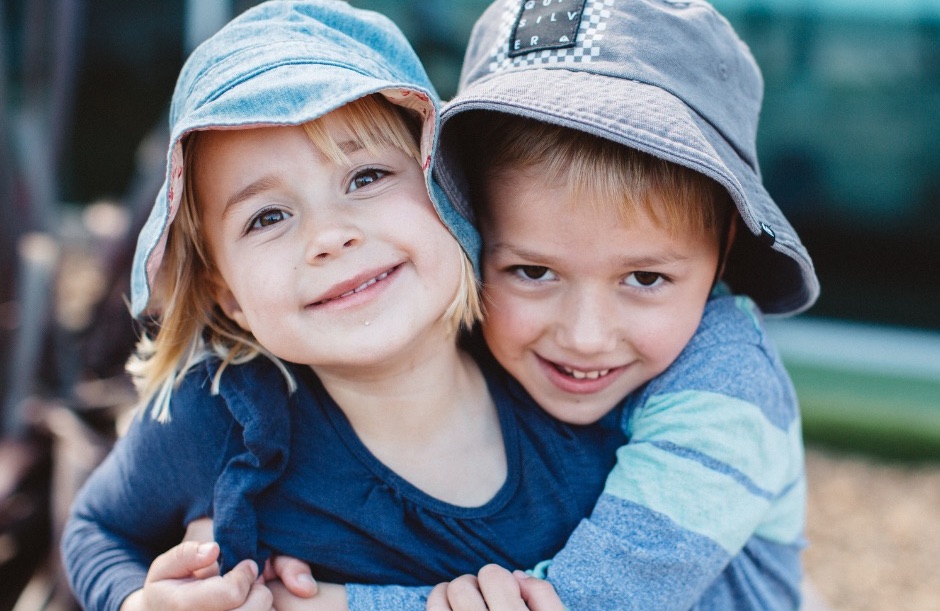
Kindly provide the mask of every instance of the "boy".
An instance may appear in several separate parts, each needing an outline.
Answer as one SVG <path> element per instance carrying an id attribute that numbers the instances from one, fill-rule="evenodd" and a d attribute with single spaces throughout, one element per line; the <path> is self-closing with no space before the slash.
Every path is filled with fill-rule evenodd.
<path id="1" fill-rule="evenodd" d="M 624 427 L 631 441 L 618 451 L 618 462 L 591 517 L 582 523 L 553 561 L 538 568 L 572 609 L 798 608 L 805 487 L 799 412 L 792 386 L 762 325 L 760 313 L 795 314 L 811 306 L 819 292 L 810 257 L 761 184 L 754 145 L 763 84 L 756 63 L 728 23 L 705 2 L 652 0 L 498 1 L 478 20 L 467 49 L 460 91 L 442 113 L 441 152 L 434 174 L 457 207 L 481 226 L 486 316 L 483 333 L 496 358 L 549 413 L 566 422 L 593 423 L 626 396 Z M 504 603 L 507 589 L 529 588 L 489 569 L 476 580 L 463 578 L 434 591 L 429 608 L 462 607 L 469 600 Z"/>

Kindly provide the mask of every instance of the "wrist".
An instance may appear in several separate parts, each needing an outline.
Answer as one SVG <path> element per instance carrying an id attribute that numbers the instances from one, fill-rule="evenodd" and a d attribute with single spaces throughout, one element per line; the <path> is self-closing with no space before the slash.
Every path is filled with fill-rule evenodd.
<path id="1" fill-rule="evenodd" d="M 145 607 L 143 597 L 143 590 L 138 590 L 133 592 L 126 598 L 124 600 L 120 607 L 120 611 L 144 611 Z"/>

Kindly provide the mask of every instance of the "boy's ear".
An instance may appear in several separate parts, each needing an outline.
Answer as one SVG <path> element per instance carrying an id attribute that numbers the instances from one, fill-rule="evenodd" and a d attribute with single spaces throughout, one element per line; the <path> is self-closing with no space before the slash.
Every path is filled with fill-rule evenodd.
<path id="1" fill-rule="evenodd" d="M 736 212 L 730 216 L 726 234 L 724 239 L 721 244 L 721 251 L 719 254 L 719 264 L 715 278 L 716 282 L 722 279 L 726 267 L 727 261 L 735 239 L 739 220 L 739 216 Z"/>
<path id="2" fill-rule="evenodd" d="M 216 302 L 228 318 L 234 321 L 245 331 L 251 332 L 247 319 L 237 300 L 225 282 L 221 280 L 214 281 L 213 294 Z"/>
<path id="3" fill-rule="evenodd" d="M 728 232 L 725 247 L 725 251 L 723 254 L 723 260 L 727 260 L 729 254 L 734 242 L 736 235 L 740 216 L 736 213 L 731 216 L 728 227 Z"/>

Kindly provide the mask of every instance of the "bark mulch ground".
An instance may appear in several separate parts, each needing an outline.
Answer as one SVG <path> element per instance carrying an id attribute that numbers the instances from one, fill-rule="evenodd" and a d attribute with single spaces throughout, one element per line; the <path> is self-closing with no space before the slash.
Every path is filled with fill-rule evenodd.
<path id="1" fill-rule="evenodd" d="M 831 611 L 940 611 L 940 462 L 913 464 L 892 463 L 866 457 L 810 448 L 807 454 L 808 496 L 807 536 L 809 544 L 804 556 L 808 577 Z"/>

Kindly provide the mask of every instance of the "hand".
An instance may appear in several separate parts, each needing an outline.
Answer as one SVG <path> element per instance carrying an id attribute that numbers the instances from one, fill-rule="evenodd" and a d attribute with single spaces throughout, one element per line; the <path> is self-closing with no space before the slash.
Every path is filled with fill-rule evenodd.
<path id="1" fill-rule="evenodd" d="M 258 579 L 258 567 L 252 560 L 244 560 L 224 576 L 196 577 L 201 573 L 209 572 L 218 559 L 219 548 L 216 543 L 200 543 L 193 541 L 184 541 L 156 558 L 151 565 L 143 588 L 130 595 L 121 606 L 121 611 L 146 611 L 150 610 L 181 611 L 186 610 L 223 611 L 269 611 L 272 607 L 272 594 Z"/>
<path id="2" fill-rule="evenodd" d="M 302 561 L 288 556 L 276 556 L 267 561 L 262 574 L 265 582 L 279 579 L 290 593 L 301 598 L 310 598 L 317 594 L 317 585 L 312 575 L 309 565 Z M 206 517 L 190 521 L 183 539 L 185 541 L 212 541 L 214 536 L 212 519 Z M 195 573 L 197 577 L 202 578 L 214 576 L 219 574 L 218 565 L 214 564 Z"/>
<path id="3" fill-rule="evenodd" d="M 182 541 L 209 542 L 214 541 L 214 533 L 213 529 L 214 523 L 212 518 L 205 517 L 190 521 Z M 201 579 L 220 575 L 220 568 L 216 561 L 207 566 L 193 572 L 193 578 Z"/>
<path id="4" fill-rule="evenodd" d="M 287 556 L 275 556 L 267 560 L 262 576 L 264 582 L 280 580 L 288 592 L 299 598 L 310 598 L 317 594 L 317 584 L 312 575 L 309 565 L 301 560 Z M 205 517 L 189 522 L 183 541 L 210 541 L 214 538 L 213 522 L 211 518 Z M 212 566 L 201 569 L 194 574 L 198 577 L 202 578 L 214 576 L 219 574 L 218 566 L 215 562 Z"/>
<path id="5" fill-rule="evenodd" d="M 277 611 L 348 611 L 348 603 L 345 586 L 336 584 L 322 583 L 318 584 L 316 596 L 305 598 L 301 598 L 292 594 L 282 582 L 277 581 L 267 583 L 273 595 L 274 606 Z"/>
<path id="6" fill-rule="evenodd" d="M 565 611 L 565 607 L 555 592 L 551 584 L 543 580 L 530 577 L 522 571 L 511 572 L 497 565 L 487 565 L 482 568 L 476 577 L 471 575 L 461 576 L 449 583 L 440 584 L 433 589 L 427 603 L 427 611 L 525 611 Z"/>
<path id="7" fill-rule="evenodd" d="M 278 579 L 289 593 L 300 598 L 311 598 L 318 593 L 318 586 L 312 575 L 309 565 L 301 560 L 287 556 L 275 556 L 266 562 L 263 574 L 266 583 Z"/>

